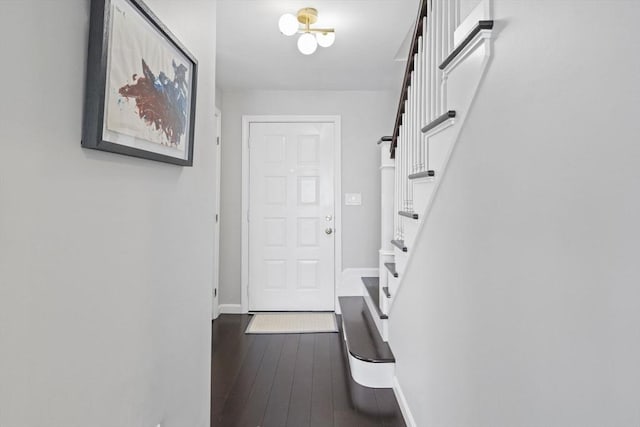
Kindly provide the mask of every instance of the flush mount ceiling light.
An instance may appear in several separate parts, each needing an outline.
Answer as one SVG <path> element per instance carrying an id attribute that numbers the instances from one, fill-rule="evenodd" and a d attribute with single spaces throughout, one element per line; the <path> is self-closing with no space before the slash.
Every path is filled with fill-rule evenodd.
<path id="1" fill-rule="evenodd" d="M 301 34 L 298 40 L 297 45 L 300 52 L 306 55 L 312 54 L 316 51 L 318 44 L 322 47 L 329 47 L 335 42 L 335 30 L 332 28 L 311 28 L 310 25 L 316 23 L 318 14 L 317 10 L 313 8 L 303 8 L 298 11 L 297 15 L 289 14 L 282 15 L 279 20 L 279 28 L 282 33 L 287 36 L 291 36 L 295 34 Z"/>

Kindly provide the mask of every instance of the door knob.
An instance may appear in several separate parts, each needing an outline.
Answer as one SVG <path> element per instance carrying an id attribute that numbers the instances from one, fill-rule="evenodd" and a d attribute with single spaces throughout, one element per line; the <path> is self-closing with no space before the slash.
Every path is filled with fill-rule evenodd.
<path id="1" fill-rule="evenodd" d="M 331 221 L 333 219 L 332 215 L 328 215 L 325 217 L 327 221 Z"/>
<path id="2" fill-rule="evenodd" d="M 328 235 L 332 234 L 333 231 L 332 228 L 327 228 L 325 231 L 326 234 Z"/>

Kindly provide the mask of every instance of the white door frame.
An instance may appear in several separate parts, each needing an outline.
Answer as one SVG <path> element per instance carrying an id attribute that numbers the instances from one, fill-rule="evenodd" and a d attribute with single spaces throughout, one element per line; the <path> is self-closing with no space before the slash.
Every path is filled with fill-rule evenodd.
<path id="1" fill-rule="evenodd" d="M 220 230 L 221 192 L 221 151 L 222 137 L 221 126 L 222 122 L 220 109 L 215 108 L 216 132 L 216 173 L 215 171 L 216 181 L 214 185 L 215 191 L 215 205 L 214 232 L 214 258 L 213 262 L 214 266 L 212 294 L 212 319 L 216 319 L 220 315 L 219 302 L 220 251 Z"/>
<path id="2" fill-rule="evenodd" d="M 342 269 L 342 240 L 341 217 L 341 116 L 337 115 L 242 115 L 242 208 L 241 213 L 242 217 L 241 258 L 241 307 L 242 313 L 249 313 L 249 299 L 248 295 L 249 283 L 249 232 L 248 221 L 249 199 L 249 132 L 251 123 L 330 123 L 334 124 L 334 224 L 335 241 L 334 264 L 334 295 L 337 295 L 337 287 Z"/>

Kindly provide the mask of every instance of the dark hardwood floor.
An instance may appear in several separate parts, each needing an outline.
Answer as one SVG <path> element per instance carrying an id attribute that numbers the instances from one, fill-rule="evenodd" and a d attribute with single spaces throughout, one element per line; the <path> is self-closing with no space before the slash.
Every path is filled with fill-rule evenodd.
<path id="1" fill-rule="evenodd" d="M 344 344 L 340 334 L 245 335 L 244 331 L 250 319 L 250 315 L 221 315 L 213 324 L 212 397 L 211 426 L 216 427 L 370 427 L 400 427 L 405 425 L 394 395 L 391 389 L 369 389 L 356 384 L 351 378 L 345 356 Z"/>

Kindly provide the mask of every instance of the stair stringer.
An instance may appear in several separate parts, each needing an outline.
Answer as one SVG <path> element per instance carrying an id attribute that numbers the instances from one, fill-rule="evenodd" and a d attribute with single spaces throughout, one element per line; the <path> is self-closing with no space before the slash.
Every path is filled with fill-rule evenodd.
<path id="1" fill-rule="evenodd" d="M 414 236 L 410 236 L 407 240 L 414 246 L 422 234 L 431 209 L 436 199 L 437 193 L 465 122 L 491 61 L 492 47 L 492 30 L 484 30 L 479 32 L 458 56 L 443 71 L 443 92 L 445 96 L 447 108 L 456 110 L 456 118 L 452 119 L 433 129 L 425 135 L 429 145 L 434 144 L 444 145 L 441 150 L 437 164 L 430 165 L 436 172 L 436 178 L 424 178 L 413 183 L 414 189 L 414 201 L 417 207 L 424 206 L 418 211 L 420 216 Z M 405 266 L 399 272 L 396 291 L 393 295 L 388 307 L 389 317 L 393 317 L 394 303 L 399 292 L 401 292 L 404 284 L 405 271 L 411 268 L 414 258 L 414 253 L 410 252 L 407 257 Z M 416 192 L 420 186 L 427 190 Z"/>

